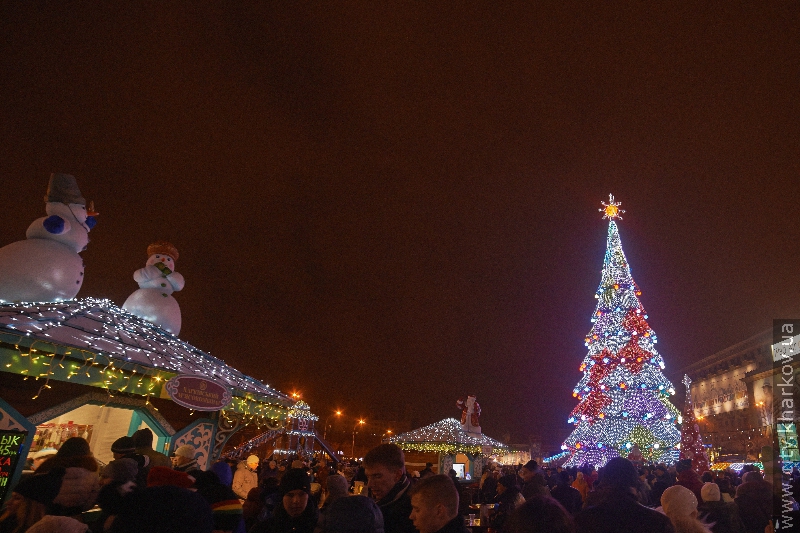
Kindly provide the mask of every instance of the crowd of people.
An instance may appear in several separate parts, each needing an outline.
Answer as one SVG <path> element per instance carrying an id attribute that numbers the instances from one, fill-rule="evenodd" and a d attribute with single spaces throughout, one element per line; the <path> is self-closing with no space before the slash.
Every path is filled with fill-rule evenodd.
<path id="1" fill-rule="evenodd" d="M 614 458 L 599 470 L 592 468 L 540 468 L 534 460 L 519 468 L 486 467 L 480 482 L 480 498 L 495 508 L 494 529 L 502 533 L 530 533 L 537 531 L 621 532 L 734 533 L 760 533 L 773 531 L 772 521 L 779 493 L 754 465 L 745 465 L 741 472 L 730 470 L 698 473 L 693 470 L 691 460 L 682 460 L 673 465 L 657 464 L 638 467 L 625 458 Z M 785 481 L 790 493 L 784 498 L 786 515 L 798 523 L 798 498 L 800 494 L 800 472 L 796 470 Z M 542 521 L 540 529 L 531 526 L 533 516 Z M 550 517 L 545 525 L 545 515 Z"/>
<path id="2" fill-rule="evenodd" d="M 383 444 L 369 451 L 360 464 L 333 463 L 302 457 L 263 461 L 253 454 L 240 461 L 219 461 L 206 470 L 198 469 L 195 450 L 187 445 L 178 447 L 170 458 L 152 449 L 153 433 L 146 429 L 117 439 L 110 448 L 115 459 L 101 468 L 83 437 L 71 437 L 58 449 L 34 453 L 32 467 L 15 486 L 0 517 L 0 533 L 134 533 L 469 533 L 470 524 L 492 533 L 622 533 L 770 533 L 774 490 L 757 469 L 697 474 L 688 462 L 637 468 L 629 459 L 613 458 L 602 469 L 542 468 L 534 461 L 514 466 L 487 465 L 479 481 L 467 484 L 454 473 L 436 474 L 431 463 L 421 472 L 407 472 L 403 451 L 394 444 Z M 464 514 L 479 505 L 487 510 L 484 524 L 465 523 Z M 796 492 L 800 486 L 800 472 L 789 481 Z M 797 515 L 796 503 L 790 513 Z"/>

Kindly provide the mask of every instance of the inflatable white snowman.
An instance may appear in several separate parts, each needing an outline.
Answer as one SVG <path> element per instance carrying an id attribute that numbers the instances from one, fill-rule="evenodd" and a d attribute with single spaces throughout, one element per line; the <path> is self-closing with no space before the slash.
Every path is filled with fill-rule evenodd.
<path id="1" fill-rule="evenodd" d="M 0 249 L 0 302 L 50 302 L 74 299 L 80 289 L 84 278 L 84 265 L 80 254 L 89 243 L 88 232 L 96 225 L 95 214 L 91 209 L 87 212 L 85 200 L 82 196 L 74 176 L 55 173 L 51 175 L 45 199 L 47 216 L 35 220 L 28 228 L 26 234 L 27 240 L 14 242 Z"/>
<path id="2" fill-rule="evenodd" d="M 161 241 L 151 244 L 147 249 L 148 259 L 145 267 L 136 271 L 133 276 L 140 288 L 129 296 L 122 307 L 129 312 L 153 323 L 174 335 L 178 335 L 181 327 L 181 313 L 180 308 L 172 293 L 181 290 L 185 283 L 183 276 L 175 271 L 175 262 L 178 257 L 178 250 L 170 243 Z"/>

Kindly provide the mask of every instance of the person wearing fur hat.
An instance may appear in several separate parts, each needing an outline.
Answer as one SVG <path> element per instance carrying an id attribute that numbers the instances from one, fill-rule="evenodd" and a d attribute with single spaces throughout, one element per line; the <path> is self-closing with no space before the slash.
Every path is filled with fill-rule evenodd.
<path id="1" fill-rule="evenodd" d="M 280 485 L 281 503 L 275 509 L 272 517 L 267 521 L 258 523 L 251 529 L 250 533 L 313 533 L 318 520 L 318 509 L 312 502 L 310 495 L 311 491 L 310 478 L 305 469 L 289 469 L 282 478 Z"/>
<path id="2" fill-rule="evenodd" d="M 730 503 L 723 501 L 720 488 L 716 483 L 708 482 L 703 485 L 701 491 L 701 495 L 703 500 L 698 506 L 698 511 L 702 520 L 711 525 L 711 530 L 715 533 L 745 533 L 745 528 L 739 513 L 738 507 L 734 503 Z"/>
<path id="3" fill-rule="evenodd" d="M 616 533 L 674 533 L 674 527 L 666 516 L 637 502 L 637 488 L 639 484 L 638 471 L 631 461 L 625 458 L 616 457 L 609 460 L 602 469 L 592 504 L 579 512 L 575 517 L 576 529 L 582 533 L 604 533 L 612 531 Z"/>
<path id="4" fill-rule="evenodd" d="M 233 477 L 232 488 L 235 494 L 242 500 L 246 499 L 251 489 L 258 487 L 258 478 L 257 469 L 259 465 L 259 458 L 255 455 L 250 455 L 244 460 L 239 462 L 237 469 Z"/>
<path id="5" fill-rule="evenodd" d="M 698 519 L 698 502 L 693 492 L 684 486 L 677 484 L 666 489 L 662 495 L 661 500 L 661 507 L 664 513 L 671 521 L 675 529 L 676 533 L 712 533 L 708 525 Z"/>

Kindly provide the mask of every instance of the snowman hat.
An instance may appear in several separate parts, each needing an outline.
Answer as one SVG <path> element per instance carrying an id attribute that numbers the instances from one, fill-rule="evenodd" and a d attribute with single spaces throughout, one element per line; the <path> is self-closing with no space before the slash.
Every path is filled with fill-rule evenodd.
<path id="1" fill-rule="evenodd" d="M 166 241 L 158 241 L 147 246 L 147 253 L 148 257 L 158 254 L 170 256 L 177 263 L 178 257 L 178 252 L 175 246 L 170 243 Z"/>
<path id="2" fill-rule="evenodd" d="M 77 184 L 76 178 L 70 174 L 51 173 L 49 183 L 45 198 L 45 202 L 49 203 L 54 202 L 68 204 L 77 204 L 86 205 L 86 200 L 82 196 Z"/>

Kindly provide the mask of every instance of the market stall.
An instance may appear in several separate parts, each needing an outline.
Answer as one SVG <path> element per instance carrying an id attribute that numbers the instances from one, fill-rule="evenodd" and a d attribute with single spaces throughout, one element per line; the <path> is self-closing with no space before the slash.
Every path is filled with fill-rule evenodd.
<path id="1" fill-rule="evenodd" d="M 138 287 L 119 308 L 110 301 L 92 298 L 75 299 L 85 278 L 82 254 L 89 244 L 88 234 L 97 222 L 93 202 L 86 202 L 73 175 L 51 174 L 44 200 L 46 216 L 33 220 L 22 239 L 0 247 L 0 456 L 0 501 L 18 476 L 30 451 L 60 447 L 69 437 L 85 437 L 99 462 L 111 461 L 111 445 L 117 438 L 145 427 L 153 431 L 156 450 L 167 453 L 182 445 L 192 445 L 198 466 L 204 470 L 220 455 L 230 436 L 243 427 L 281 428 L 293 403 L 288 396 L 234 369 L 222 361 L 180 339 L 181 311 L 173 293 L 183 289 L 185 281 L 176 268 L 179 252 L 170 242 L 160 241 L 147 245 L 145 266 L 132 273 Z"/>
<path id="2" fill-rule="evenodd" d="M 480 477 L 484 465 L 491 461 L 498 461 L 511 451 L 508 446 L 481 433 L 466 431 L 461 423 L 452 417 L 439 422 L 391 437 L 387 441 L 396 444 L 405 452 L 408 470 L 413 470 L 430 461 L 434 466 L 436 473 L 448 473 L 450 469 L 455 469 L 461 478 L 468 480 Z"/>
<path id="3" fill-rule="evenodd" d="M 166 453 L 182 444 L 191 444 L 197 451 L 198 464 L 203 468 L 219 457 L 229 437 L 242 427 L 281 427 L 293 402 L 288 396 L 242 373 L 144 319 L 131 314 L 107 300 L 87 299 L 61 302 L 0 304 L 0 430 L 14 430 L 25 436 L 20 455 L 46 447 L 57 447 L 70 436 L 81 436 L 88 440 L 96 457 L 105 463 L 111 459 L 110 446 L 115 439 L 144 427 L 149 427 L 157 438 L 156 449 Z"/>

